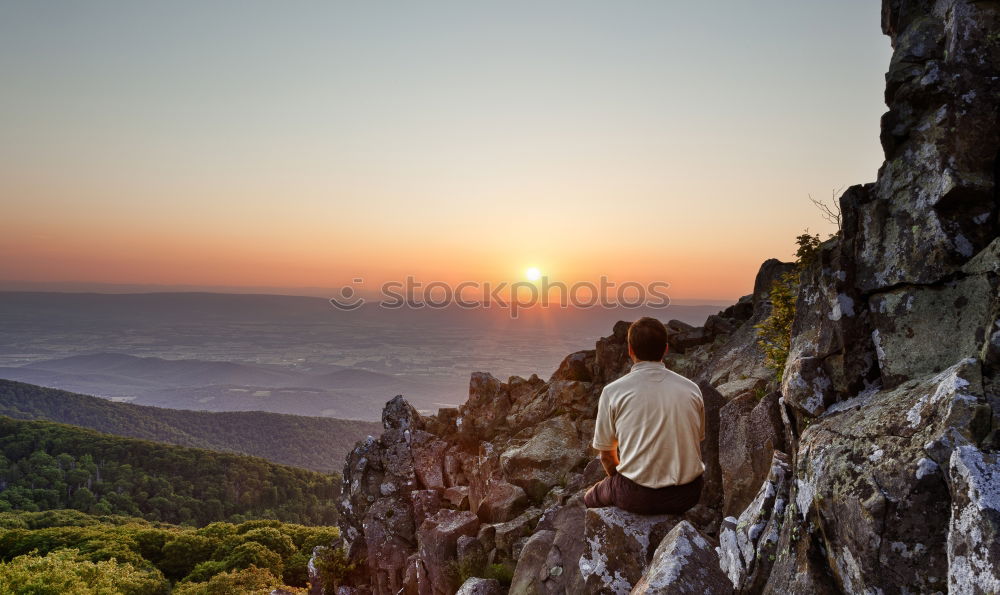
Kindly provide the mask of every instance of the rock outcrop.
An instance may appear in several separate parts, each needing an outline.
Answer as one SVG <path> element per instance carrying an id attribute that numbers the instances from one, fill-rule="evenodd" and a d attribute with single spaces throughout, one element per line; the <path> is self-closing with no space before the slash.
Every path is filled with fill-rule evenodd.
<path id="1" fill-rule="evenodd" d="M 733 592 L 728 578 L 720 569 L 718 556 L 712 545 L 696 528 L 686 521 L 681 521 L 669 532 L 656 549 L 653 558 L 641 580 L 631 591 L 632 595 L 702 595 L 707 593 L 721 595 Z"/>
<path id="2" fill-rule="evenodd" d="M 386 404 L 383 434 L 359 443 L 346 461 L 341 509 L 342 548 L 354 566 L 337 593 L 536 593 L 990 593 L 1000 590 L 1000 210 L 1000 3 L 959 0 L 884 0 L 882 25 L 893 46 L 881 135 L 886 160 L 875 182 L 849 188 L 840 198 L 841 230 L 796 264 L 767 260 L 757 275 L 753 292 L 697 327 L 669 320 L 667 366 L 697 381 L 705 398 L 708 429 L 703 449 L 707 482 L 700 504 L 682 517 L 640 517 L 612 509 L 585 510 L 581 494 L 603 474 L 588 447 L 601 388 L 628 371 L 625 321 L 590 349 L 569 354 L 547 381 L 535 376 L 502 381 L 486 373 L 473 374 L 465 404 L 422 417 L 399 396 Z M 771 289 L 791 274 L 799 279 L 787 361 L 780 375 L 766 364 L 759 327 L 772 315 Z"/>

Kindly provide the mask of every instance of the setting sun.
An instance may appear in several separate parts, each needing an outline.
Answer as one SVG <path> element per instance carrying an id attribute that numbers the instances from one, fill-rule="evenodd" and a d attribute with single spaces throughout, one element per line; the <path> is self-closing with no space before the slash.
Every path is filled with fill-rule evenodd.
<path id="1" fill-rule="evenodd" d="M 539 280 L 542 276 L 541 271 L 536 267 L 531 267 L 525 270 L 525 275 L 528 280 L 533 282 Z"/>

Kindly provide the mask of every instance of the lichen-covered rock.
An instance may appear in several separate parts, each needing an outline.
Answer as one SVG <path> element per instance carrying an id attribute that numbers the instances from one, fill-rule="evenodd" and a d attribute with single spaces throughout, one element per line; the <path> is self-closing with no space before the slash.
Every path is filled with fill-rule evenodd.
<path id="1" fill-rule="evenodd" d="M 946 540 L 949 497 L 945 471 L 953 449 L 961 445 L 978 443 L 989 429 L 990 410 L 985 400 L 979 362 L 971 358 L 958 363 L 939 374 L 833 406 L 800 437 L 793 492 L 794 513 L 783 525 L 782 533 L 796 535 L 779 543 L 779 554 L 798 558 L 791 566 L 798 575 L 815 562 L 815 551 L 825 552 L 827 566 L 839 589 L 846 592 L 931 592 L 945 589 L 947 574 Z M 771 577 L 775 593 L 788 588 L 788 566 L 777 576 L 777 566 Z M 792 542 L 796 542 L 794 551 L 781 551 L 782 543 L 791 550 Z"/>
<path id="2" fill-rule="evenodd" d="M 488 579 L 471 577 L 463 583 L 456 593 L 456 595 L 503 595 L 504 591 L 499 582 L 495 579 Z"/>
<path id="3" fill-rule="evenodd" d="M 583 555 L 579 560 L 580 573 L 588 593 L 615 594 L 627 594 L 640 579 L 658 544 L 682 518 L 674 515 L 641 516 L 613 507 L 587 509 L 585 517 L 585 546 Z"/>
<path id="4" fill-rule="evenodd" d="M 761 485 L 755 498 L 737 518 L 728 517 L 723 521 L 719 538 L 719 552 L 720 566 L 738 593 L 759 593 L 766 582 L 777 554 L 777 547 L 786 508 L 789 502 L 789 491 L 792 473 L 787 454 L 775 451 L 773 455 L 769 473 Z"/>
<path id="5" fill-rule="evenodd" d="M 1000 592 L 1000 494 L 1000 453 L 985 453 L 972 446 L 960 446 L 952 452 L 950 463 L 951 493 L 952 505 L 947 543 L 949 564 L 948 573 L 948 592 L 952 594 L 980 594 Z"/>
<path id="6" fill-rule="evenodd" d="M 893 386 L 905 380 L 939 372 L 959 359 L 979 356 L 988 340 L 990 328 L 996 317 L 995 311 L 999 287 L 995 275 L 980 274 L 933 286 L 908 286 L 877 294 L 869 298 L 874 327 L 873 336 L 885 386 Z"/>
<path id="7" fill-rule="evenodd" d="M 919 2 L 913 0 L 884 0 L 883 5 L 883 29 L 892 39 L 894 52 L 887 76 L 886 100 L 890 111 L 883 116 L 881 137 L 886 159 L 874 188 L 874 201 L 861 205 L 857 255 L 859 289 L 868 292 L 903 284 L 931 284 L 951 274 L 997 235 L 997 205 L 995 195 L 997 148 L 1000 144 L 1000 124 L 995 108 L 1000 92 L 1000 50 L 993 37 L 1000 26 L 1000 12 L 993 3 L 955 1 Z"/>
<path id="8" fill-rule="evenodd" d="M 799 287 L 786 366 L 783 372 L 781 390 L 784 402 L 798 412 L 799 417 L 815 417 L 835 402 L 853 396 L 876 381 L 879 373 L 866 298 L 856 287 L 855 238 L 858 232 L 855 211 L 858 204 L 871 199 L 866 186 L 852 186 L 840 198 L 843 219 L 841 231 L 837 237 L 822 243 L 811 258 L 801 264 L 798 276 Z"/>
<path id="9" fill-rule="evenodd" d="M 423 422 L 418 412 L 404 399 L 402 395 L 397 395 L 386 404 L 382 413 L 382 422 L 385 430 L 399 430 L 403 431 L 421 429 L 423 428 Z"/>
<path id="10" fill-rule="evenodd" d="M 784 449 L 784 431 L 778 404 L 779 393 L 769 393 L 760 398 L 752 393 L 747 393 L 731 401 L 721 408 L 718 452 L 724 495 L 723 516 L 738 516 L 754 498 L 772 467 L 772 456 L 775 451 Z"/>
<path id="11" fill-rule="evenodd" d="M 687 521 L 682 520 L 669 532 L 656 549 L 650 564 L 640 580 L 631 591 L 631 595 L 725 595 L 733 592 L 730 581 L 720 568 L 718 556 L 713 545 L 693 526 Z"/>
<path id="12" fill-rule="evenodd" d="M 415 539 L 415 528 L 412 516 L 412 509 L 408 500 L 401 497 L 387 497 L 376 500 L 366 511 L 363 522 L 365 540 L 367 547 L 367 567 L 372 576 L 372 588 L 377 593 L 392 593 L 398 591 L 402 584 L 402 570 L 411 553 Z"/>
<path id="13" fill-rule="evenodd" d="M 416 545 L 411 492 L 418 488 L 410 441 L 414 432 L 420 432 L 423 423 L 418 413 L 400 396 L 388 402 L 383 413 L 384 433 L 378 438 L 370 437 L 358 444 L 348 457 L 344 468 L 341 500 L 338 505 L 341 533 L 347 555 L 356 565 L 356 580 L 360 581 L 367 576 L 376 595 L 396 592 L 402 584 L 405 561 Z"/>

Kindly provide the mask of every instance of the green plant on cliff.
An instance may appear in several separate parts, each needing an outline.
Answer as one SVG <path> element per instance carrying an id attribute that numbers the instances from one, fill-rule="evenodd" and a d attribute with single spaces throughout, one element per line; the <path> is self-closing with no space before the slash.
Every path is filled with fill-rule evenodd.
<path id="1" fill-rule="evenodd" d="M 798 287 L 798 271 L 794 270 L 783 275 L 772 284 L 770 292 L 770 299 L 772 306 L 770 315 L 761 323 L 754 326 L 758 331 L 758 343 L 765 355 L 765 365 L 775 372 L 777 382 L 781 381 L 790 346 L 791 325 L 795 315 L 795 303 Z"/>
<path id="2" fill-rule="evenodd" d="M 317 572 L 322 583 L 326 587 L 335 587 L 341 585 L 350 573 L 355 570 L 355 564 L 349 560 L 346 552 L 341 547 L 332 547 L 317 553 L 314 563 Z M 331 588 L 330 591 L 335 590 Z"/>
<path id="3" fill-rule="evenodd" d="M 775 372 L 776 382 L 781 382 L 790 349 L 792 324 L 795 316 L 795 308 L 798 292 L 800 271 L 818 258 L 821 241 L 818 234 L 810 234 L 807 230 L 796 238 L 796 267 L 775 280 L 770 287 L 769 297 L 772 307 L 769 316 L 755 327 L 758 331 L 758 343 L 765 355 L 765 365 Z"/>
<path id="4" fill-rule="evenodd" d="M 808 229 L 803 233 L 796 237 L 797 250 L 796 251 L 797 264 L 799 269 L 811 263 L 817 258 L 821 241 L 818 234 L 809 234 Z"/>

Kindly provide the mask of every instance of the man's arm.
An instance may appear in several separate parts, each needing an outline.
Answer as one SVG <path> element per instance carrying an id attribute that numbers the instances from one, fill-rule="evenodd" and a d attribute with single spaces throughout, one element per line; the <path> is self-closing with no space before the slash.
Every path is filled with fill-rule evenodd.
<path id="1" fill-rule="evenodd" d="M 594 438 L 591 446 L 599 452 L 601 462 L 608 476 L 614 476 L 617 472 L 616 468 L 620 462 L 617 452 L 617 439 L 613 417 L 610 411 L 609 397 L 604 389 L 600 395 L 595 423 L 595 429 Z"/>
<path id="2" fill-rule="evenodd" d="M 612 476 L 617 474 L 617 465 L 620 463 L 616 448 L 613 450 L 603 450 L 599 451 L 600 460 L 602 465 L 608 476 Z"/>

